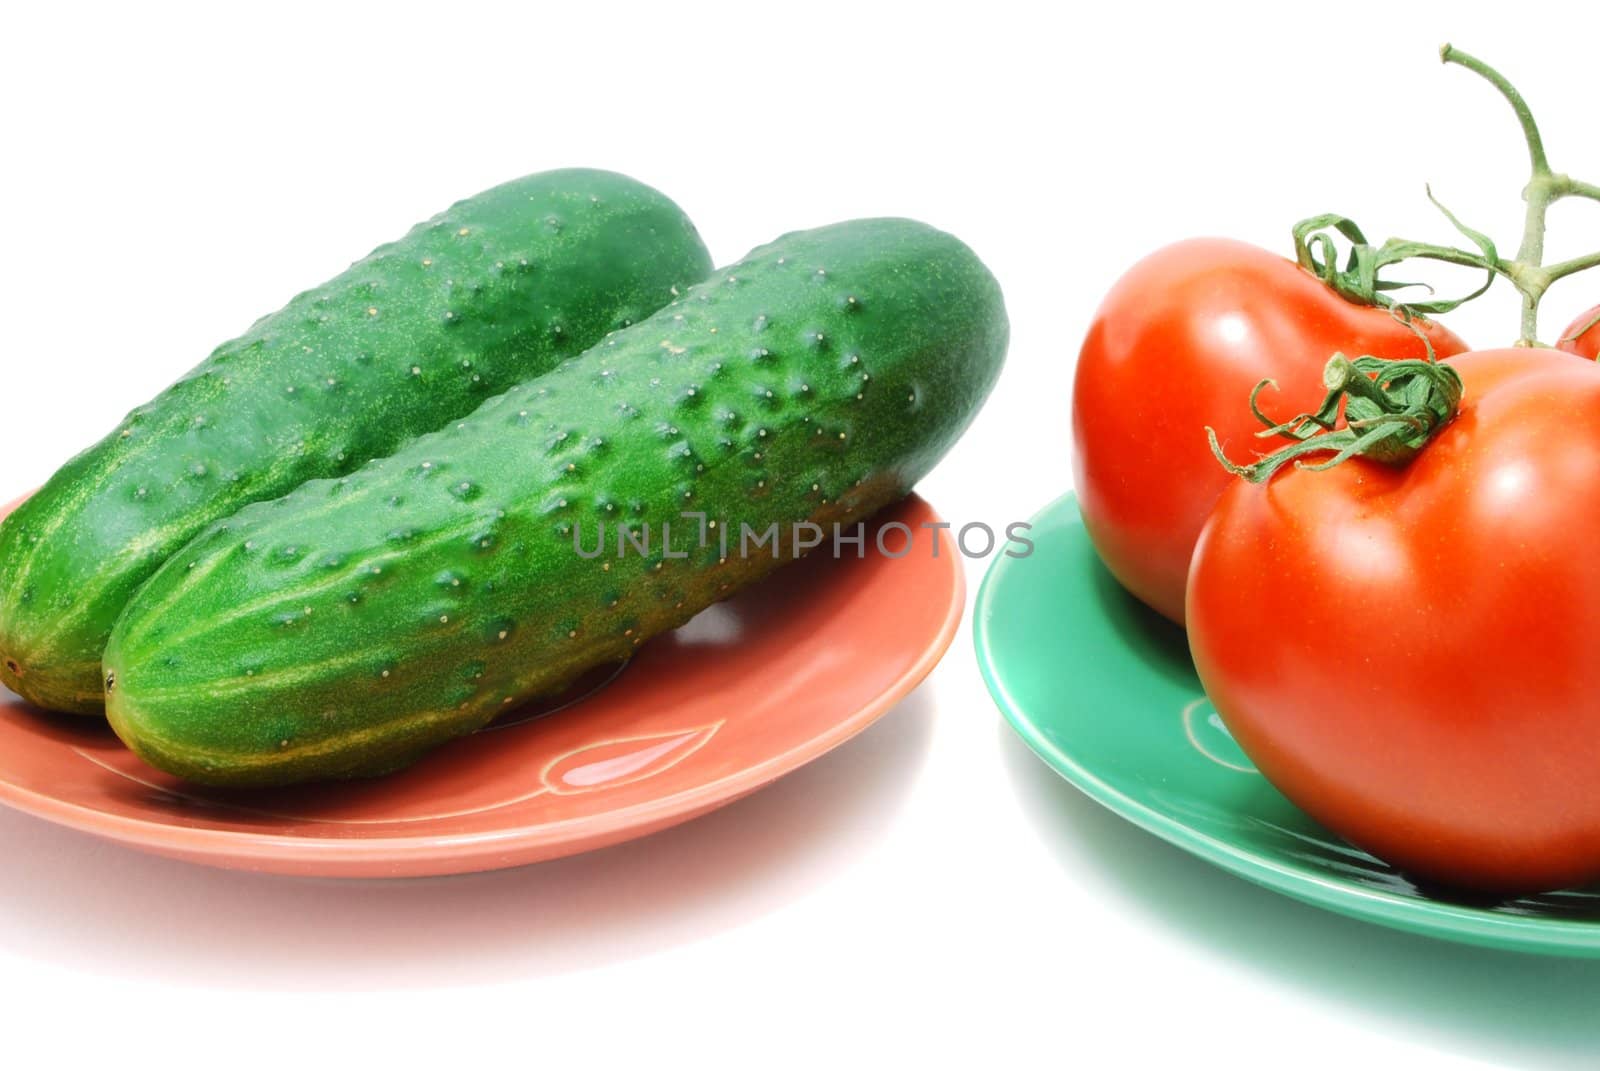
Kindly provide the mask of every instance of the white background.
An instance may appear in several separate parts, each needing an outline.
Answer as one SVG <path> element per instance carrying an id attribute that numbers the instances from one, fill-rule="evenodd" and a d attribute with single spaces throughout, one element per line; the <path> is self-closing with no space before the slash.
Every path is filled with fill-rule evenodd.
<path id="1" fill-rule="evenodd" d="M 1599 179 L 1593 4 L 1161 5 L 1127 2 L 1049 16 L 1047 5 L 675 4 L 634 11 L 573 3 L 488 9 L 458 0 L 427 11 L 271 4 L 253 15 L 31 4 L 0 14 L 0 398 L 1 495 L 20 493 L 254 318 L 459 197 L 523 173 L 564 165 L 611 166 L 660 187 L 687 208 L 721 262 L 782 231 L 864 214 L 910 214 L 956 232 L 981 252 L 1006 287 L 1014 327 L 1010 365 L 986 412 L 923 491 L 949 518 L 999 523 L 1025 517 L 1068 487 L 1068 394 L 1075 349 L 1099 296 L 1128 263 L 1170 240 L 1225 233 L 1283 250 L 1290 222 L 1332 208 L 1357 216 L 1374 235 L 1451 236 L 1422 196 L 1425 181 L 1467 220 L 1514 248 L 1525 160 L 1507 109 L 1482 83 L 1435 60 L 1445 38 L 1502 66 L 1535 104 L 1556 168 Z M 19 815 L 0 813 L 0 1023 L 10 1064 L 311 1064 L 333 1056 L 404 1066 L 855 1066 L 872 1062 L 1199 1066 L 1593 1066 L 1600 1048 L 1600 968 L 1451 946 L 1342 920 L 1226 877 L 1102 812 L 1040 766 L 1003 728 L 980 683 L 966 631 L 915 697 L 856 742 L 771 789 L 688 827 L 590 856 L 505 873 L 410 883 L 332 883 L 234 875 L 143 857 Z M 1505 291 L 1455 324 L 1483 345 L 1515 337 L 1515 303 Z M 1555 212 L 1555 257 L 1600 242 L 1600 214 L 1582 204 Z M 1596 297 L 1597 280 L 1553 293 L 1546 336 Z"/>

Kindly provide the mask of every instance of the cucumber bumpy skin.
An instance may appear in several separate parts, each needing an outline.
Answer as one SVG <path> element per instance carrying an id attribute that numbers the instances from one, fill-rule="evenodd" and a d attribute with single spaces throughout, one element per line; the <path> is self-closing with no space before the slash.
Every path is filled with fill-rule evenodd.
<path id="1" fill-rule="evenodd" d="M 859 221 L 787 235 L 710 278 L 643 323 L 615 333 L 583 356 L 490 401 L 470 417 L 344 479 L 310 483 L 277 502 L 256 504 L 211 529 L 167 563 L 126 608 L 106 652 L 109 721 L 124 741 L 151 764 L 201 783 L 249 786 L 374 775 L 408 765 L 431 747 L 479 727 L 526 698 L 559 690 L 587 668 L 618 659 L 780 564 L 769 546 L 723 557 L 712 525 L 783 526 L 782 561 L 792 558 L 791 524 L 853 522 L 906 494 L 964 431 L 999 375 L 1009 333 L 999 285 L 966 245 L 921 223 L 890 219 Z M 653 526 L 649 554 L 616 555 L 618 522 Z M 706 513 L 707 544 L 682 510 Z M 593 548 L 603 521 L 610 550 L 589 560 Z"/>
<path id="2" fill-rule="evenodd" d="M 461 202 L 257 323 L 68 464 L 0 527 L 0 682 L 41 707 L 92 715 L 103 708 L 102 652 L 113 623 L 131 595 L 164 560 L 205 528 L 252 502 L 277 498 L 310 479 L 339 476 L 475 409 L 488 398 L 585 350 L 612 329 L 643 319 L 712 269 L 708 253 L 691 223 L 667 197 L 622 175 L 592 170 L 562 170 L 527 176 Z"/>

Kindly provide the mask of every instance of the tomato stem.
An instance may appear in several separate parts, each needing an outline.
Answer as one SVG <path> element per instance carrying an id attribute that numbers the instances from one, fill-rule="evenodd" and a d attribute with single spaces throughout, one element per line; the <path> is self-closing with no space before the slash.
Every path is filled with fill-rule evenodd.
<path id="1" fill-rule="evenodd" d="M 1522 193 L 1526 206 L 1522 238 L 1515 259 L 1501 258 L 1491 238 L 1467 226 L 1428 192 L 1428 197 L 1476 250 L 1392 238 L 1377 248 L 1370 245 L 1352 220 L 1334 215 L 1315 216 L 1296 225 L 1294 232 L 1298 261 L 1348 300 L 1425 314 L 1446 313 L 1486 292 L 1496 277 L 1506 278 L 1522 297 L 1518 345 L 1537 346 L 1539 306 L 1548 288 L 1557 281 L 1600 264 L 1600 252 L 1544 266 L 1548 208 L 1557 201 L 1571 197 L 1600 201 L 1600 187 L 1552 170 L 1539 128 L 1525 99 L 1509 80 L 1483 61 L 1448 44 L 1440 50 L 1441 61 L 1468 69 L 1492 84 L 1509 103 L 1522 129 L 1530 163 L 1530 178 Z M 1485 271 L 1485 281 L 1476 291 L 1459 298 L 1401 302 L 1391 293 L 1417 285 L 1382 279 L 1382 272 L 1394 264 L 1413 259 L 1433 260 Z M 1349 257 L 1342 267 L 1338 262 L 1333 230 L 1352 243 Z"/>
<path id="2" fill-rule="evenodd" d="M 1447 43 L 1440 48 L 1440 60 L 1446 64 L 1455 64 L 1472 71 L 1491 83 L 1510 103 L 1524 132 L 1533 173 L 1549 175 L 1550 169 L 1539 128 L 1524 97 L 1503 75 L 1483 61 Z"/>
<path id="3" fill-rule="evenodd" d="M 1538 126 L 1525 99 L 1503 75 L 1479 59 L 1447 44 L 1441 50 L 1441 62 L 1460 66 L 1482 77 L 1497 89 L 1511 106 L 1522 129 L 1530 157 L 1531 177 L 1523 193 L 1526 206 L 1523 235 L 1515 263 L 1507 266 L 1507 276 L 1522 295 L 1521 336 L 1517 344 L 1528 346 L 1537 345 L 1538 307 L 1545 291 L 1554 279 L 1540 269 L 1543 263 L 1548 209 L 1553 202 L 1571 193 L 1571 180 L 1552 173 Z"/>
<path id="4" fill-rule="evenodd" d="M 1396 466 L 1408 463 L 1459 411 L 1463 383 L 1453 367 L 1431 360 L 1388 361 L 1373 357 L 1348 358 L 1338 353 L 1326 365 L 1323 378 L 1328 394 L 1315 412 L 1301 414 L 1285 422 L 1275 422 L 1258 407 L 1259 394 L 1273 383 L 1264 379 L 1251 394 L 1251 410 L 1266 427 L 1257 437 L 1283 436 L 1294 442 L 1251 463 L 1242 465 L 1229 460 L 1213 429 L 1206 429 L 1213 454 L 1225 469 L 1254 483 L 1264 482 L 1286 464 L 1322 471 L 1358 456 Z M 1302 459 L 1317 453 L 1332 453 L 1329 459 L 1311 466 Z M 1345 424 L 1337 425 L 1342 410 Z"/>
<path id="5" fill-rule="evenodd" d="M 1600 266 L 1600 252 L 1596 252 L 1548 266 L 1544 269 L 1544 273 L 1550 277 L 1551 282 L 1593 267 Z"/>

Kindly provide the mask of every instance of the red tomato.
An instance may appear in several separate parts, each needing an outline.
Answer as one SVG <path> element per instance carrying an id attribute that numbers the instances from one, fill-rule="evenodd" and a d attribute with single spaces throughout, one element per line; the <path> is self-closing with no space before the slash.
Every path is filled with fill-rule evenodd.
<path id="1" fill-rule="evenodd" d="M 1084 342 L 1076 371 L 1073 410 L 1075 488 L 1088 532 L 1109 570 L 1136 596 L 1172 620 L 1183 622 L 1185 581 L 1194 544 L 1214 502 L 1232 478 L 1216 463 L 1203 430 L 1212 426 L 1229 456 L 1242 463 L 1283 443 L 1253 438 L 1261 427 L 1247 408 L 1251 390 L 1262 378 L 1274 378 L 1283 389 L 1263 393 L 1261 406 L 1284 419 L 1315 408 L 1322 398 L 1321 373 L 1333 353 L 1410 359 L 1427 355 L 1417 334 L 1386 311 L 1349 303 L 1292 262 L 1246 243 L 1201 238 L 1166 247 L 1134 266 L 1105 298 Z M 1426 329 L 1440 357 L 1465 350 L 1462 340 L 1431 322 Z"/>
<path id="2" fill-rule="evenodd" d="M 1563 888 L 1600 878 L 1600 660 L 1600 565 L 1587 531 L 1600 512 L 1600 366 L 1545 350 L 1478 351 L 1450 360 L 1465 383 L 1461 412 L 1407 466 L 1395 468 L 1358 458 L 1323 472 L 1286 468 L 1262 485 L 1235 480 L 1219 500 L 1196 549 L 1188 590 L 1189 640 L 1206 691 L 1237 741 L 1276 788 L 1325 826 L 1406 872 L 1447 885 L 1510 893 Z"/>
<path id="3" fill-rule="evenodd" d="M 1591 359 L 1600 359 L 1600 304 L 1577 318 L 1563 334 L 1557 348 Z"/>

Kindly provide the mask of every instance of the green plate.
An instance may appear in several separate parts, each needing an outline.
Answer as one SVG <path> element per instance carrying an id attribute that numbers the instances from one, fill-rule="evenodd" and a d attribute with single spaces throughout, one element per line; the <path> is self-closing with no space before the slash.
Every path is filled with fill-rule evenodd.
<path id="1" fill-rule="evenodd" d="M 1088 796 L 1155 835 L 1251 881 L 1335 912 L 1407 931 L 1486 946 L 1556 955 L 1600 957 L 1600 889 L 1567 891 L 1497 903 L 1470 903 L 1426 894 L 1395 870 L 1318 826 L 1269 785 L 1235 744 L 1201 690 L 1181 630 L 1128 596 L 1099 563 L 1071 495 L 1060 498 L 1032 520 L 1036 550 L 1028 558 L 997 558 L 979 592 L 974 627 L 978 658 L 990 691 L 1013 728 L 1044 761 Z"/>

